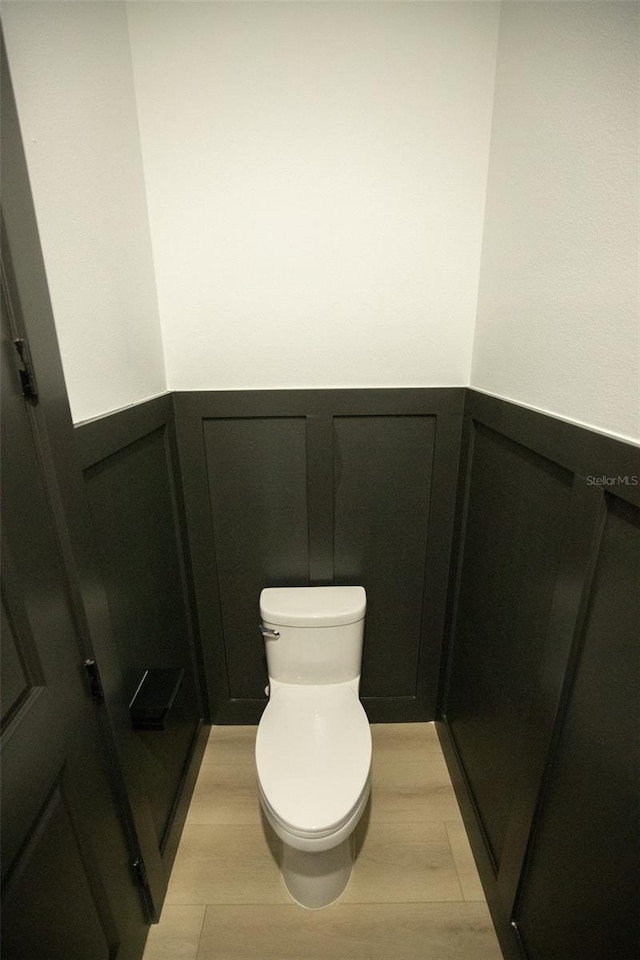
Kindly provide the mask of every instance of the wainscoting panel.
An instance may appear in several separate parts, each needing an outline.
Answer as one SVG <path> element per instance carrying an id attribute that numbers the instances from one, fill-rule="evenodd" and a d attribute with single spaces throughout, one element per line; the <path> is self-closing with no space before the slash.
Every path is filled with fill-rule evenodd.
<path id="1" fill-rule="evenodd" d="M 567 536 L 567 519 L 573 476 L 541 456 L 477 423 L 471 439 L 472 452 L 466 511 L 465 539 L 447 713 L 456 744 L 467 759 L 466 771 L 497 869 L 500 862 L 515 790 L 532 755 L 539 732 L 531 709 L 542 657 L 562 546 Z"/>
<path id="2" fill-rule="evenodd" d="M 171 859 L 175 836 L 181 831 L 180 815 L 176 816 L 189 772 L 190 758 L 198 740 L 203 714 L 186 553 L 183 542 L 184 521 L 180 495 L 171 398 L 167 396 L 76 428 L 76 436 L 99 555 L 99 565 L 107 597 L 113 638 L 129 702 L 133 697 L 147 670 L 161 668 L 184 672 L 164 730 L 132 730 L 125 743 L 130 774 L 139 779 L 154 825 L 158 848 Z"/>
<path id="3" fill-rule="evenodd" d="M 306 438 L 304 418 L 266 418 L 208 419 L 202 423 L 217 566 L 217 583 L 211 582 L 211 592 L 217 589 L 224 628 L 226 663 L 229 695 L 232 700 L 263 699 L 266 682 L 262 639 L 259 630 L 258 598 L 264 584 L 301 585 L 309 582 L 309 544 L 307 524 L 306 470 Z"/>
<path id="4" fill-rule="evenodd" d="M 260 590 L 273 585 L 363 584 L 369 596 L 362 681 L 362 699 L 372 721 L 433 719 L 439 678 L 455 495 L 463 390 L 453 389 L 423 390 L 365 390 L 206 392 L 174 395 L 195 582 L 214 722 L 257 722 L 265 706 L 266 664 L 263 641 L 258 629 Z"/>
<path id="5" fill-rule="evenodd" d="M 334 573 L 337 582 L 365 585 L 368 600 L 361 694 L 363 698 L 417 697 L 419 643 L 415 639 L 421 635 L 426 551 L 428 533 L 436 417 L 337 417 L 334 421 L 335 492 Z"/>
<path id="6" fill-rule="evenodd" d="M 463 437 L 447 668 L 438 728 L 506 960 L 628 960 L 638 952 L 629 883 L 637 873 L 637 846 L 634 838 L 632 732 L 638 726 L 637 704 L 627 677 L 637 677 L 639 458 L 638 448 L 473 391 L 467 391 Z M 601 914 L 610 909 L 617 934 Z M 609 929 L 607 948 L 598 937 Z"/>
<path id="7" fill-rule="evenodd" d="M 638 836 L 640 769 L 638 762 L 638 732 L 640 728 L 640 699 L 637 692 L 640 675 L 640 510 L 614 496 L 605 494 L 604 526 L 582 639 L 577 646 L 575 667 L 567 686 L 566 714 L 544 788 L 538 822 L 515 913 L 521 939 L 531 960 L 599 960 L 603 957 L 619 960 L 640 956 L 640 913 L 638 909 L 638 884 L 640 876 L 640 840 Z"/>

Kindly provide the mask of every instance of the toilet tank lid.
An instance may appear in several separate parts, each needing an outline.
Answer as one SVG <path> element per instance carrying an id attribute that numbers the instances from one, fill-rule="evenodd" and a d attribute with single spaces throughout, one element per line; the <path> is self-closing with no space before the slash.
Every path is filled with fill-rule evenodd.
<path id="1" fill-rule="evenodd" d="M 341 625 L 356 622 L 364 618 L 366 607 L 366 594 L 363 586 L 333 586 L 329 587 L 273 587 L 263 589 L 260 596 L 260 615 L 262 620 L 274 624 L 307 627 Z"/>

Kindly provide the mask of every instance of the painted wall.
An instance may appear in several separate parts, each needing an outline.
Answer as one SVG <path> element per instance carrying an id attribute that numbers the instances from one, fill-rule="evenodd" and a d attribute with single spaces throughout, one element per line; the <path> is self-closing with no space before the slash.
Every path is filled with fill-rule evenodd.
<path id="1" fill-rule="evenodd" d="M 492 3 L 15 2 L 4 0 L 3 17 L 74 420 L 83 420 L 171 389 L 287 387 L 468 385 L 629 439 L 640 437 L 637 262 L 636 3 L 502 3 L 492 130 L 499 5 Z"/>
<path id="2" fill-rule="evenodd" d="M 127 4 L 169 388 L 195 389 L 411 385 L 468 384 L 477 293 L 499 6 L 491 3 L 134 3 Z"/>
<path id="3" fill-rule="evenodd" d="M 606 431 L 640 441 L 640 334 L 637 261 L 638 223 L 638 3 L 503 3 L 502 8 L 480 289 L 471 381 L 471 386 Z"/>
<path id="4" fill-rule="evenodd" d="M 3 2 L 3 24 L 69 396 L 74 422 L 84 420 L 167 391 L 143 175 L 125 6 L 117 2 L 82 2 L 22 3 Z"/>

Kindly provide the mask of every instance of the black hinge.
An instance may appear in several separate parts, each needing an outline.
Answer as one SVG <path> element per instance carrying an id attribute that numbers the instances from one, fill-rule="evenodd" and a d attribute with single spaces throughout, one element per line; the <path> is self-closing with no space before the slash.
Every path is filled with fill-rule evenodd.
<path id="1" fill-rule="evenodd" d="M 33 402 L 37 400 L 38 396 L 37 386 L 30 353 L 27 341 L 21 337 L 13 341 L 15 347 L 19 357 L 21 366 L 19 373 L 24 398 Z"/>
<path id="2" fill-rule="evenodd" d="M 94 659 L 87 659 L 84 663 L 84 667 L 88 678 L 90 693 L 94 702 L 101 703 L 104 701 L 104 693 L 97 664 Z"/>
<path id="3" fill-rule="evenodd" d="M 144 860 L 140 857 L 139 857 L 133 861 L 132 866 L 133 871 L 137 884 L 141 887 L 148 888 L 148 880 Z"/>

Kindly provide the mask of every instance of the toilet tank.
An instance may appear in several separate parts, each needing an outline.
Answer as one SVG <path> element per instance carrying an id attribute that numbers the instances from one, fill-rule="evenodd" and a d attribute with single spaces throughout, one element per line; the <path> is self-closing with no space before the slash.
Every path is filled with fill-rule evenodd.
<path id="1" fill-rule="evenodd" d="M 280 587 L 263 589 L 260 596 L 260 613 L 265 644 L 269 677 L 282 683 L 321 684 L 345 682 L 359 677 L 361 670 L 366 594 L 362 586 L 333 586 L 329 587 Z"/>

